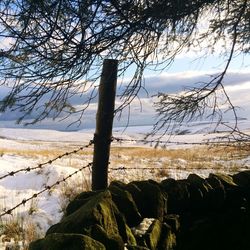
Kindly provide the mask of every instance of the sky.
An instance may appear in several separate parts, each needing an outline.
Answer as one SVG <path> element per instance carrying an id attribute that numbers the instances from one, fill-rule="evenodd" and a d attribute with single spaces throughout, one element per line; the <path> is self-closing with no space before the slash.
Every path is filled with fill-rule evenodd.
<path id="1" fill-rule="evenodd" d="M 145 87 L 148 93 L 142 91 L 140 100 L 136 99 L 130 107 L 130 115 L 128 118 L 128 110 L 125 109 L 120 119 L 115 118 L 114 122 L 114 126 L 125 126 L 129 122 L 129 126 L 140 125 L 150 125 L 154 124 L 157 118 L 153 105 L 153 100 L 151 96 L 157 94 L 158 92 L 175 93 L 182 91 L 186 86 L 194 86 L 195 83 L 209 80 L 211 75 L 217 73 L 220 68 L 216 63 L 219 65 L 218 60 L 209 57 L 206 62 L 194 61 L 194 58 L 183 57 L 176 59 L 175 63 L 168 70 L 161 73 L 148 71 L 145 72 Z M 224 80 L 227 91 L 234 105 L 240 107 L 239 111 L 239 117 L 250 118 L 250 59 L 246 57 L 243 65 L 241 58 L 237 58 L 233 63 L 228 72 Z M 53 129 L 60 130 L 76 130 L 84 128 L 91 128 L 95 127 L 96 101 L 90 105 L 82 120 L 82 124 L 74 124 L 70 126 L 69 125 L 72 121 L 77 120 L 76 115 L 73 115 L 68 119 L 61 121 L 55 121 L 50 118 L 46 119 L 42 122 L 25 128 Z M 0 127 L 23 127 L 23 125 L 18 125 L 14 122 L 21 115 L 17 112 L 9 111 L 0 115 Z M 79 106 L 82 101 L 81 97 L 76 97 L 70 101 L 73 106 Z M 4 92 L 2 87 L 0 96 L 4 96 Z M 230 119 L 230 113 L 225 116 Z M 117 98 L 116 105 L 119 105 L 119 101 Z"/>
<path id="2" fill-rule="evenodd" d="M 179 93 L 189 86 L 194 86 L 199 82 L 208 82 L 212 75 L 216 75 L 224 69 L 226 62 L 226 58 L 220 57 L 224 50 L 230 51 L 230 44 L 231 40 L 226 38 L 222 41 L 218 41 L 214 48 L 213 54 L 209 54 L 211 48 L 209 40 L 204 40 L 189 51 L 184 51 L 177 56 L 172 65 L 162 72 L 157 72 L 147 69 L 144 71 L 144 81 L 147 92 L 143 91 L 140 94 L 140 99 L 135 99 L 129 109 L 124 110 L 121 117 L 117 116 L 114 121 L 114 126 L 139 125 L 153 125 L 157 120 L 157 116 L 153 106 L 155 99 L 151 97 L 159 92 L 165 92 L 169 94 Z M 238 116 L 244 118 L 250 119 L 250 54 L 244 56 L 240 54 L 236 56 L 234 55 L 227 72 L 227 74 L 223 81 L 227 92 L 233 105 L 237 106 Z M 81 124 L 72 122 L 76 121 L 80 117 L 77 115 L 73 115 L 64 120 L 59 119 L 55 120 L 49 117 L 40 122 L 25 128 L 35 128 L 65 130 L 78 130 L 84 128 L 95 128 L 95 121 L 97 105 L 97 97 L 89 106 L 81 120 Z M 0 113 L 0 127 L 16 127 L 23 128 L 24 124 L 16 124 L 16 120 L 22 115 L 17 111 L 8 110 L 4 113 Z M 210 13 L 206 13 L 198 23 L 198 28 L 200 35 L 210 26 L 209 20 L 214 17 Z M 84 100 L 79 94 L 68 100 L 73 107 L 80 108 Z M 11 41 L 5 38 L 0 40 L 0 49 L 8 47 Z M 7 89 L 0 85 L 0 101 L 6 95 Z M 36 113 L 32 113 L 23 123 L 29 122 L 36 117 Z M 225 114 L 225 119 L 231 119 L 233 114 L 229 112 Z M 125 77 L 125 81 L 131 77 L 129 72 Z M 120 102 L 118 98 L 116 100 L 116 106 L 119 106 Z M 209 55 L 204 58 L 204 54 Z M 118 83 L 122 80 L 118 78 Z M 162 55 L 156 55 L 160 58 Z M 46 101 L 46 97 L 43 99 Z"/>
<path id="3" fill-rule="evenodd" d="M 120 117 L 115 117 L 114 122 L 115 127 L 130 125 L 128 126 L 152 125 L 158 120 L 153 105 L 155 98 L 151 97 L 159 92 L 163 92 L 171 94 L 181 92 L 185 87 L 194 86 L 199 82 L 205 82 L 210 80 L 212 75 L 214 75 L 222 70 L 225 65 L 225 59 L 219 57 L 216 53 L 205 58 L 200 56 L 200 53 L 183 53 L 179 55 L 171 66 L 165 70 L 161 72 L 150 71 L 149 69 L 145 70 L 144 77 L 144 81 L 147 92 L 142 91 L 140 95 L 140 99 L 135 99 L 129 110 L 125 109 Z M 245 56 L 239 55 L 233 59 L 231 63 L 224 81 L 227 92 L 233 104 L 238 107 L 238 117 L 250 119 L 250 56 Z M 64 120 L 59 119 L 55 120 L 48 118 L 41 122 L 33 125 L 26 126 L 25 128 L 54 129 L 57 130 L 79 130 L 85 128 L 94 128 L 96 114 L 97 98 L 89 107 L 81 120 L 81 124 L 77 123 L 71 123 L 78 119 L 79 115 L 71 115 L 68 119 Z M 16 124 L 16 120 L 20 117 L 20 113 L 16 111 L 8 111 L 4 113 L 0 113 L 0 127 L 11 128 L 23 128 L 24 124 Z M 69 101 L 74 107 L 80 107 L 83 100 L 81 96 L 76 96 Z M 0 100 L 4 97 L 7 90 L 1 86 L 0 89 Z M 232 119 L 232 113 L 225 113 L 225 119 Z M 119 99 L 116 99 L 116 107 L 120 104 Z M 31 114 L 30 118 L 34 118 L 35 114 Z M 129 73 L 125 78 L 129 79 Z M 26 120 L 23 122 L 28 122 L 32 120 Z M 118 83 L 122 80 L 119 78 Z"/>

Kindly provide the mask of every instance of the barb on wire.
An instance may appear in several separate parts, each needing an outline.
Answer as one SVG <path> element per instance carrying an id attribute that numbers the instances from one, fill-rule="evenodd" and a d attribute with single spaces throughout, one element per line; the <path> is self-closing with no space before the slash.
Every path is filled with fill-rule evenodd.
<path id="1" fill-rule="evenodd" d="M 74 150 L 67 152 L 64 153 L 54 158 L 42 163 L 40 163 L 36 166 L 34 167 L 30 167 L 19 169 L 15 171 L 12 171 L 7 174 L 4 175 L 0 177 L 0 181 L 1 180 L 7 177 L 16 175 L 17 173 L 22 172 L 29 172 L 35 170 L 40 169 L 44 166 L 48 164 L 50 164 L 57 160 L 69 155 L 77 153 L 85 148 L 86 148 L 90 147 L 93 143 L 93 140 L 90 140 L 89 143 L 75 150 Z"/>
<path id="2" fill-rule="evenodd" d="M 3 209 L 4 212 L 0 214 L 0 218 L 5 215 L 11 215 L 12 212 L 16 209 L 22 205 L 24 205 L 29 201 L 37 197 L 43 193 L 50 190 L 54 187 L 64 182 L 68 179 L 80 172 L 84 169 L 89 168 L 91 165 L 92 167 L 92 162 L 91 162 L 67 176 L 60 180 L 59 180 L 53 184 L 49 186 L 45 186 L 45 188 L 38 192 L 34 194 L 30 197 L 26 199 L 24 199 L 19 203 L 13 207 L 7 210 L 8 209 Z"/>

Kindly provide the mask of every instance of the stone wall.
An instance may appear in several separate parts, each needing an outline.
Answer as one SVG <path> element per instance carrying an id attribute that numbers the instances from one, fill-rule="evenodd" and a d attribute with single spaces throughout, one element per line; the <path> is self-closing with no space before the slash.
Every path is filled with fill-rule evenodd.
<path id="1" fill-rule="evenodd" d="M 208 178 L 204 179 L 195 174 L 190 174 L 186 180 L 165 179 L 160 184 L 152 180 L 144 181 L 135 181 L 127 184 L 117 181 L 111 183 L 108 189 L 98 192 L 85 192 L 80 194 L 68 205 L 65 217 L 57 224 L 52 226 L 47 232 L 45 238 L 31 243 L 29 250 L 63 250 L 98 249 L 119 250 L 126 249 L 130 250 L 143 249 L 186 250 L 245 250 L 250 249 L 250 171 L 245 171 L 232 176 L 220 174 L 210 174 Z M 149 227 L 143 230 L 140 229 L 145 227 L 145 218 L 151 218 Z"/>

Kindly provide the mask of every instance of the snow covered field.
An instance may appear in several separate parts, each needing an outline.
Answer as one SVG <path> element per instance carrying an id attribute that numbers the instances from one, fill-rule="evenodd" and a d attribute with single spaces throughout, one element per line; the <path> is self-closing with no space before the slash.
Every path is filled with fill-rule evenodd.
<path id="1" fill-rule="evenodd" d="M 3 215 L 1 221 L 8 221 L 17 220 L 25 228 L 33 226 L 33 230 L 43 234 L 49 226 L 59 221 L 67 203 L 77 192 L 90 189 L 91 185 L 91 170 L 87 167 L 64 182 L 61 180 L 92 161 L 92 148 L 85 148 L 76 154 L 67 155 L 48 164 L 40 166 L 39 164 L 55 158 L 63 153 L 77 149 L 86 144 L 92 139 L 94 130 L 84 130 L 77 132 L 62 132 L 49 130 L 16 129 L 0 128 L 0 215 L 12 207 L 58 181 L 62 181 L 59 185 L 39 195 L 30 201 L 14 210 L 11 215 Z M 232 148 L 228 150 L 191 144 L 185 143 L 200 143 L 224 134 L 211 133 L 210 125 L 206 123 L 197 123 L 184 128 L 179 134 L 170 138 L 166 136 L 160 139 L 169 142 L 164 149 L 155 149 L 148 144 L 134 141 L 144 138 L 145 134 L 150 131 L 150 127 L 128 127 L 125 132 L 123 128 L 114 128 L 113 136 L 129 140 L 122 143 L 113 141 L 110 162 L 110 181 L 116 179 L 126 182 L 140 179 L 154 179 L 158 181 L 167 178 L 183 179 L 187 177 L 189 173 L 194 172 L 205 177 L 211 172 L 220 172 L 231 173 L 250 168 L 250 154 L 245 151 L 239 152 Z M 39 167 L 30 172 L 22 171 L 12 176 L 1 178 L 7 174 L 20 169 L 25 169 L 31 167 Z M 241 125 L 246 133 L 250 133 L 250 124 L 246 121 L 242 121 Z M 3 244 L 0 249 L 5 249 Z"/>

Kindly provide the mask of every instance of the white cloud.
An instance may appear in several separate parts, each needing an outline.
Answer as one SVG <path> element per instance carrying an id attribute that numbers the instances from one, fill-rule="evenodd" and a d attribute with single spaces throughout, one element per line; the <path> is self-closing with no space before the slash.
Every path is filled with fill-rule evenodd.
<path id="1" fill-rule="evenodd" d="M 145 76 L 145 86 L 150 96 L 159 92 L 174 93 L 182 91 L 184 87 L 191 86 L 196 83 L 211 80 L 210 76 L 216 73 L 215 71 L 188 71 L 181 73 L 165 73 L 158 75 Z M 250 111 L 250 72 L 246 71 L 229 71 L 224 80 L 227 91 L 234 105 L 242 107 L 241 114 L 249 117 Z M 130 125 L 149 124 L 154 123 L 156 116 L 153 107 L 153 100 L 143 92 L 142 92 L 140 100 L 136 99 L 130 106 L 130 118 L 129 116 Z M 79 123 L 75 124 L 68 128 L 71 130 L 78 129 L 85 127 L 95 127 L 95 120 L 97 105 L 97 97 L 89 106 L 82 119 L 82 124 L 78 127 Z M 79 118 L 79 114 L 74 114 L 66 120 L 61 121 L 48 118 L 41 123 L 34 125 L 34 127 L 41 128 L 66 129 L 69 124 Z M 20 114 L 16 112 L 9 111 L 4 114 L 0 115 L 1 126 L 16 126 L 15 121 Z M 80 95 L 76 95 L 68 101 L 78 110 L 82 109 L 82 105 L 86 98 L 86 97 Z M 124 110 L 120 120 L 115 119 L 115 126 L 127 125 L 129 111 L 128 109 Z M 6 89 L 0 87 L 0 100 L 4 95 L 3 89 L 6 94 Z M 116 104 L 117 106 L 121 104 L 119 99 L 117 97 Z"/>
<path id="2" fill-rule="evenodd" d="M 158 92 L 175 93 L 180 91 L 188 87 L 197 85 L 197 88 L 201 84 L 205 82 L 209 82 L 212 78 L 212 77 L 219 73 L 215 71 L 187 71 L 182 73 L 178 72 L 179 73 L 164 73 L 160 75 L 149 76 L 145 78 L 145 86 L 150 95 L 155 94 Z M 244 71 L 241 72 L 237 71 L 229 71 L 224 79 L 225 86 L 239 86 L 248 82 L 250 78 L 250 72 Z"/>

